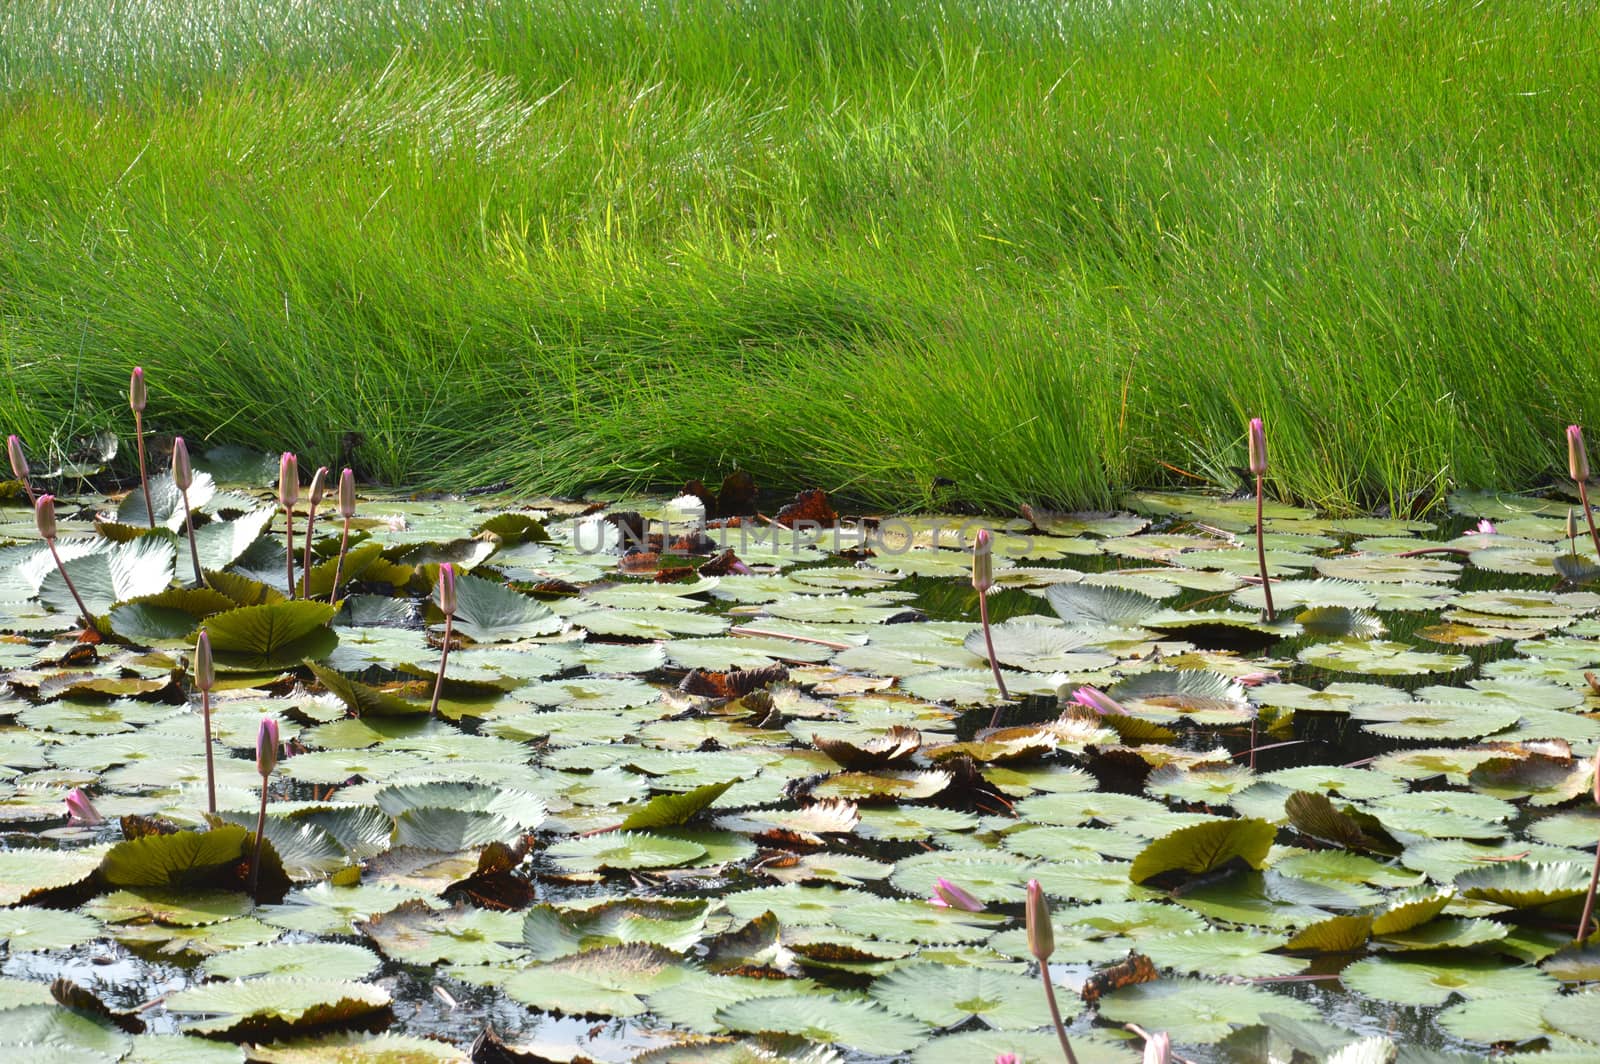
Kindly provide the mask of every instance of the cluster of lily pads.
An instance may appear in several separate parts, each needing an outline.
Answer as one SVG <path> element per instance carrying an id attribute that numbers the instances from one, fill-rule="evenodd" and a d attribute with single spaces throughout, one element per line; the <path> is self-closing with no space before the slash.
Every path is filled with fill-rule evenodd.
<path id="1" fill-rule="evenodd" d="M 1591 758 L 1600 742 L 1600 607 L 1594 546 L 1571 533 L 1567 499 L 1461 494 L 1441 521 L 1324 518 L 1288 505 L 1157 492 L 1128 497 L 1125 511 L 985 521 L 991 625 L 979 625 L 971 549 L 981 523 L 943 516 L 841 520 L 814 494 L 772 517 L 716 518 L 722 500 L 704 491 L 663 502 L 361 499 L 358 514 L 285 560 L 286 515 L 304 532 L 307 501 L 263 490 L 271 471 L 220 453 L 180 485 L 169 473 L 124 496 L 57 499 L 58 527 L 43 545 L 28 510 L 0 510 L 0 665 L 5 671 L 0 871 L 0 1053 L 8 1060 L 512 1060 L 681 1062 L 1062 1059 L 1050 1012 L 1059 1004 L 1082 1062 L 1138 1060 L 1148 1041 L 1185 1060 L 1504 1060 L 1553 1064 L 1600 1059 L 1600 957 L 1584 907 L 1600 824 Z M 1024 927 L 1026 884 L 1048 901 L 1050 935 Z"/>

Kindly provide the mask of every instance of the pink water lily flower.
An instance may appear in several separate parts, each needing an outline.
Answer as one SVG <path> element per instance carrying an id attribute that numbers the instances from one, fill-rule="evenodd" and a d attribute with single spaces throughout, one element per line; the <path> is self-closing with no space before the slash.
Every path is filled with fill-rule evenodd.
<path id="1" fill-rule="evenodd" d="M 1173 1059 L 1171 1045 L 1171 1036 L 1166 1032 L 1160 1032 L 1149 1035 L 1145 1042 L 1142 1064 L 1171 1064 Z"/>
<path id="2" fill-rule="evenodd" d="M 995 1060 L 995 1064 L 1019 1064 L 1019 1059 L 1015 1053 L 1003 1052 L 996 1056 Z"/>
<path id="3" fill-rule="evenodd" d="M 1496 535 L 1496 529 L 1492 522 L 1487 519 L 1481 519 L 1475 528 L 1464 533 L 1469 536 L 1478 535 Z"/>
<path id="4" fill-rule="evenodd" d="M 980 912 L 986 909 L 985 903 L 958 885 L 942 877 L 937 879 L 933 889 L 933 895 L 929 900 L 930 904 L 939 907 L 956 909 L 972 912 Z"/>
<path id="5" fill-rule="evenodd" d="M 1102 715 L 1125 715 L 1127 711 L 1119 702 L 1094 687 L 1085 685 L 1078 688 L 1073 692 L 1072 701 Z"/>
<path id="6" fill-rule="evenodd" d="M 83 788 L 73 788 L 67 795 L 65 799 L 69 824 L 84 826 L 98 826 L 105 823 L 105 819 L 95 807 Z"/>

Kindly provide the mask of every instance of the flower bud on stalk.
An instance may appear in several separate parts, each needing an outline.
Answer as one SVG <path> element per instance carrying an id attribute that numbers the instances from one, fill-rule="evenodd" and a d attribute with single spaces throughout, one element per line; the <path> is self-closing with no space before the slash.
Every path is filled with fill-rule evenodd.
<path id="1" fill-rule="evenodd" d="M 137 414 L 142 414 L 146 408 L 147 402 L 147 392 L 142 367 L 135 366 L 131 372 L 129 390 L 129 404 L 132 411 Z"/>
<path id="2" fill-rule="evenodd" d="M 204 750 L 206 769 L 208 812 L 216 814 L 216 790 L 213 754 L 213 741 L 210 694 L 215 684 L 215 671 L 212 648 L 207 630 L 202 627 L 197 638 L 193 666 L 195 686 L 201 693 Z"/>
<path id="3" fill-rule="evenodd" d="M 305 537 L 304 560 L 302 571 L 302 586 L 301 597 L 310 600 L 310 576 L 312 562 L 314 526 L 318 508 L 325 494 L 325 483 L 329 470 L 324 466 L 319 466 L 314 473 L 308 493 L 308 501 L 309 507 Z"/>
<path id="4" fill-rule="evenodd" d="M 191 558 L 196 586 L 205 586 L 205 581 L 199 558 L 192 517 L 192 511 L 188 497 L 188 491 L 193 482 L 193 472 L 189 454 L 184 438 L 180 436 L 174 439 L 173 445 L 171 474 L 175 485 L 179 490 L 184 512 L 185 526 L 191 551 Z"/>
<path id="5" fill-rule="evenodd" d="M 147 392 L 142 368 L 137 366 L 131 371 L 129 389 L 129 404 L 135 418 L 137 451 L 139 463 L 141 485 L 146 507 L 148 526 L 153 531 L 156 526 L 147 472 L 145 452 L 143 439 L 142 416 L 147 404 Z"/>
<path id="6" fill-rule="evenodd" d="M 45 542 L 58 570 L 80 613 L 80 617 L 86 632 L 96 630 L 95 618 L 80 596 L 58 552 L 55 543 L 58 531 L 53 494 L 44 494 L 37 497 L 35 504 L 35 517 L 36 527 L 41 537 Z"/>
<path id="7" fill-rule="evenodd" d="M 353 470 L 347 467 L 341 473 L 338 488 L 338 507 L 343 523 L 340 545 L 329 600 L 330 604 L 335 603 L 341 583 L 343 561 L 347 553 L 351 522 L 355 514 L 356 501 L 355 494 L 355 482 Z"/>
<path id="8" fill-rule="evenodd" d="M 1266 438 L 1262 418 L 1251 418 L 1249 426 L 1248 444 L 1250 472 L 1256 476 L 1264 476 L 1268 470 Z"/>
<path id="9" fill-rule="evenodd" d="M 453 619 L 457 609 L 456 575 L 454 564 L 444 563 L 439 566 L 436 594 L 439 607 L 445 618 L 445 625 L 442 644 L 442 650 L 430 712 L 437 713 L 442 693 L 442 686 L 445 676 L 453 629 Z"/>
<path id="10" fill-rule="evenodd" d="M 1029 880 L 1026 889 L 1025 918 L 1029 951 L 1038 962 L 1053 1023 L 1068 1064 L 1078 1064 L 1067 1036 L 1056 999 L 1048 961 L 1054 950 L 1054 941 L 1049 906 L 1038 880 Z"/>
<path id="11" fill-rule="evenodd" d="M 255 836 L 254 856 L 250 868 L 250 895 L 258 900 L 257 892 L 268 795 L 269 778 L 278 761 L 280 741 L 279 727 L 275 718 L 263 717 L 259 725 L 256 743 L 256 761 L 258 772 L 261 777 L 261 792 Z"/>
<path id="12" fill-rule="evenodd" d="M 35 515 L 36 527 L 41 537 L 48 543 L 52 543 L 57 537 L 57 524 L 54 506 L 54 495 L 46 494 L 38 497 L 35 503 Z"/>
<path id="13" fill-rule="evenodd" d="M 1587 484 L 1590 474 L 1586 448 L 1581 427 L 1576 425 L 1568 425 L 1566 432 L 1568 447 L 1569 473 L 1574 482 L 1579 496 L 1580 504 L 1596 550 L 1600 555 L 1600 531 L 1597 531 L 1587 493 Z"/>
<path id="14" fill-rule="evenodd" d="M 285 517 L 287 595 L 292 599 L 295 595 L 293 512 L 299 497 L 299 488 L 297 458 L 292 452 L 285 452 L 281 455 L 278 485 L 278 498 Z"/>
<path id="15" fill-rule="evenodd" d="M 30 469 L 22 442 L 19 436 L 13 434 L 8 437 L 7 447 L 11 470 L 16 479 L 20 482 L 32 506 L 36 503 L 36 497 L 30 482 Z"/>
<path id="16" fill-rule="evenodd" d="M 972 585 L 977 592 L 981 626 L 984 635 L 987 657 L 1002 702 L 1010 699 L 998 662 L 993 642 L 987 602 L 987 594 L 994 586 L 993 569 L 992 534 L 987 528 L 977 530 L 973 547 Z M 996 704 L 989 726 L 993 729 L 998 723 L 1001 706 Z"/>
<path id="17" fill-rule="evenodd" d="M 351 468 L 346 467 L 341 473 L 338 489 L 338 508 L 341 515 L 346 519 L 353 518 L 355 514 L 356 503 L 354 474 Z"/>

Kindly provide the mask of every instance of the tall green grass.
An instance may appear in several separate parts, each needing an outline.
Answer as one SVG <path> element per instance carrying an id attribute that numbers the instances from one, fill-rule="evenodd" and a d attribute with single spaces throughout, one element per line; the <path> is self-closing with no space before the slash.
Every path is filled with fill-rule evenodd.
<path id="1" fill-rule="evenodd" d="M 0 8 L 0 418 L 40 450 L 121 421 L 127 368 L 147 366 L 154 428 L 333 460 L 349 444 L 367 474 L 397 483 L 511 482 L 538 491 L 671 483 L 743 466 L 771 486 L 815 483 L 883 506 L 1104 503 L 1128 485 L 1240 484 L 1246 418 L 1267 418 L 1277 491 L 1336 508 L 1425 506 L 1450 485 L 1529 486 L 1557 468 L 1560 426 L 1600 415 L 1600 6 L 1532 0 L 1473 5 L 1430 0 L 1138 0 L 1067 4 L 1026 0 L 321 0 L 60 0 Z"/>

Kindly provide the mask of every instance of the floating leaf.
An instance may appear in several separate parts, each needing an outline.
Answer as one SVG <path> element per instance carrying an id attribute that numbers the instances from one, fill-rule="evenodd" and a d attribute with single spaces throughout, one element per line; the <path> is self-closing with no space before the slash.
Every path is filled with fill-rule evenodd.
<path id="1" fill-rule="evenodd" d="M 1154 841 L 1136 857 L 1129 869 L 1129 878 L 1137 884 L 1168 871 L 1184 871 L 1197 874 L 1212 871 L 1231 859 L 1239 858 L 1253 868 L 1263 868 L 1277 830 L 1267 821 L 1252 819 L 1231 819 L 1203 823 L 1176 830 Z"/>
<path id="2" fill-rule="evenodd" d="M 187 1031 L 212 1037 L 238 1041 L 270 1041 L 300 1031 L 342 1026 L 364 1029 L 387 1022 L 390 1000 L 388 992 L 367 984 L 340 981 L 263 978 L 202 985 L 173 993 L 166 999 L 167 1010 L 185 1018 L 181 1025 Z"/>
<path id="3" fill-rule="evenodd" d="M 561 629 L 561 620 L 546 606 L 502 584 L 465 573 L 456 579 L 458 602 L 454 623 L 457 632 L 479 643 L 505 642 L 554 633 Z"/>
<path id="4" fill-rule="evenodd" d="M 304 660 L 324 658 L 338 641 L 328 625 L 337 610 L 333 605 L 301 600 L 242 607 L 216 615 L 207 620 L 206 629 L 219 662 L 243 668 L 265 669 L 297 665 Z"/>

